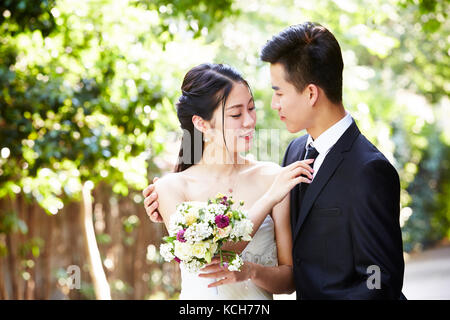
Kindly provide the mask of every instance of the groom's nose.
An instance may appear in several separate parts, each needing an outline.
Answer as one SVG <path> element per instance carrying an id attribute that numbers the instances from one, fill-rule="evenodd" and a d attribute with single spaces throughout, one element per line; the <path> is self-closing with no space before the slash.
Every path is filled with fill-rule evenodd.
<path id="1" fill-rule="evenodd" d="M 275 96 L 277 95 L 273 94 L 271 104 L 271 108 L 275 110 L 280 110 L 280 104 L 279 99 Z"/>

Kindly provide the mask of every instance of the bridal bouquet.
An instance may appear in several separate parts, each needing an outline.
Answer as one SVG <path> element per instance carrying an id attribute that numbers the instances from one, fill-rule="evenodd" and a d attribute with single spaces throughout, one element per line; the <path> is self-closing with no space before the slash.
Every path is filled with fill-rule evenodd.
<path id="1" fill-rule="evenodd" d="M 208 202 L 185 202 L 177 206 L 176 212 L 171 217 L 169 224 L 169 236 L 162 238 L 166 242 L 160 245 L 160 252 L 163 258 L 167 261 L 175 260 L 180 263 L 190 272 L 195 273 L 199 271 L 202 267 L 211 262 L 212 257 L 218 254 L 220 256 L 221 266 L 225 265 L 230 271 L 239 271 L 243 263 L 241 257 L 234 252 L 222 250 L 222 246 L 226 242 L 250 241 L 253 227 L 251 220 L 247 219 L 242 209 L 243 204 L 242 200 L 236 210 L 231 207 L 234 203 L 231 197 L 227 197 L 219 193 L 214 199 L 209 199 Z"/>

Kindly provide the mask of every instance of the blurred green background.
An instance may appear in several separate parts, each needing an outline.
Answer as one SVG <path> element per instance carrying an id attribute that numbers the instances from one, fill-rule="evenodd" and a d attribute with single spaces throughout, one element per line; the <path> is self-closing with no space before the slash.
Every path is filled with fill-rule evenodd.
<path id="1" fill-rule="evenodd" d="M 401 221 L 405 253 L 419 251 L 450 238 L 450 81 L 448 0 L 370 0 L 310 1 L 154 0 L 79 1 L 61 0 L 1 0 L 0 5 L 0 299 L 101 299 L 163 299 L 176 298 L 179 291 L 179 272 L 176 264 L 164 263 L 158 253 L 160 239 L 165 233 L 164 226 L 150 223 L 143 208 L 141 192 L 153 177 L 171 171 L 178 152 L 180 135 L 174 105 L 178 97 L 183 76 L 191 67 L 204 62 L 228 63 L 240 70 L 251 86 L 256 100 L 258 129 L 282 129 L 281 141 L 277 141 L 278 152 L 253 154 L 259 159 L 280 162 L 286 146 L 294 136 L 288 133 L 270 106 L 271 93 L 268 65 L 259 61 L 259 51 L 267 40 L 287 26 L 307 21 L 319 22 L 333 32 L 341 45 L 344 61 L 344 104 L 368 139 L 372 141 L 396 167 L 401 179 Z M 70 290 L 73 278 L 66 271 L 71 264 L 81 267 L 81 290 Z M 271 145 L 271 136 L 260 134 L 258 144 Z"/>

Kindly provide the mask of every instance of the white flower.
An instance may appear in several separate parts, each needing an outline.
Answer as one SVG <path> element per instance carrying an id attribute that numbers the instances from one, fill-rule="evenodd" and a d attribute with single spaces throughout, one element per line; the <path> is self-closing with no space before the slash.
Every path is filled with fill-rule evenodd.
<path id="1" fill-rule="evenodd" d="M 206 257 L 206 253 L 207 253 L 210 246 L 210 244 L 206 242 L 201 242 L 203 243 L 196 243 L 192 245 L 191 249 L 192 249 L 191 253 L 193 254 L 191 255 L 200 259 L 205 259 Z"/>
<path id="2" fill-rule="evenodd" d="M 199 217 L 199 211 L 203 208 L 205 208 L 205 203 L 196 201 L 191 201 L 193 202 L 187 202 L 187 206 L 184 210 L 183 213 L 187 225 L 191 225 L 195 223 Z"/>
<path id="3" fill-rule="evenodd" d="M 243 261 L 239 255 L 235 255 L 237 256 L 229 263 L 228 268 L 229 271 L 240 271 L 240 267 L 243 265 Z"/>
<path id="4" fill-rule="evenodd" d="M 186 224 L 186 218 L 185 218 L 183 213 L 178 211 L 175 212 L 175 213 L 171 215 L 169 225 L 173 228 L 174 228 L 181 225 Z"/>
<path id="5" fill-rule="evenodd" d="M 181 266 L 191 273 L 197 273 L 203 266 L 203 264 L 199 261 L 195 259 L 192 260 L 188 262 L 183 261 L 181 262 Z"/>
<path id="6" fill-rule="evenodd" d="M 227 207 L 225 205 L 219 204 L 211 204 L 207 206 L 207 210 L 215 216 L 224 214 L 225 211 Z"/>
<path id="7" fill-rule="evenodd" d="M 215 219 L 216 215 L 212 212 L 208 211 L 210 210 L 205 210 L 204 221 L 205 222 L 210 224 L 214 224 L 215 223 Z"/>
<path id="8" fill-rule="evenodd" d="M 169 262 L 174 259 L 175 256 L 174 256 L 172 252 L 173 248 L 173 244 L 171 243 L 165 243 L 160 245 L 160 253 L 162 257 L 163 257 L 165 261 Z"/>
<path id="9" fill-rule="evenodd" d="M 243 219 L 241 220 L 236 222 L 233 229 L 232 229 L 230 237 L 238 239 L 244 241 L 250 241 L 251 239 L 251 235 L 253 228 L 253 223 L 248 219 Z"/>
<path id="10" fill-rule="evenodd" d="M 174 251 L 174 255 L 183 261 L 187 261 L 191 259 L 192 255 L 192 251 L 191 244 L 179 242 L 180 241 L 175 241 Z"/>
<path id="11" fill-rule="evenodd" d="M 171 236 L 175 236 L 178 232 L 180 230 L 184 228 L 174 219 L 171 219 L 169 223 L 168 230 L 169 235 Z"/>
<path id="12" fill-rule="evenodd" d="M 202 222 L 200 223 L 196 223 L 192 225 L 187 228 L 184 234 L 184 237 L 188 243 L 193 243 L 201 241 L 211 236 L 213 232 L 213 228 L 207 223 L 206 222 Z"/>

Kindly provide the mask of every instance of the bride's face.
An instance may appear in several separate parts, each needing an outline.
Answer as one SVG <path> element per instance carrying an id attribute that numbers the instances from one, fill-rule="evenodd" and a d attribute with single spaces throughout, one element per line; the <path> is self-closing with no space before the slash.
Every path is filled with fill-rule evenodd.
<path id="1" fill-rule="evenodd" d="M 216 109 L 210 122 L 211 128 L 206 136 L 214 143 L 222 148 L 225 147 L 224 140 L 224 136 L 226 141 L 226 146 L 229 152 L 235 153 L 240 152 L 246 152 L 250 149 L 252 145 L 256 122 L 256 113 L 253 98 L 249 89 L 244 83 L 235 83 L 232 88 L 225 104 L 223 118 L 222 117 L 222 105 Z"/>

